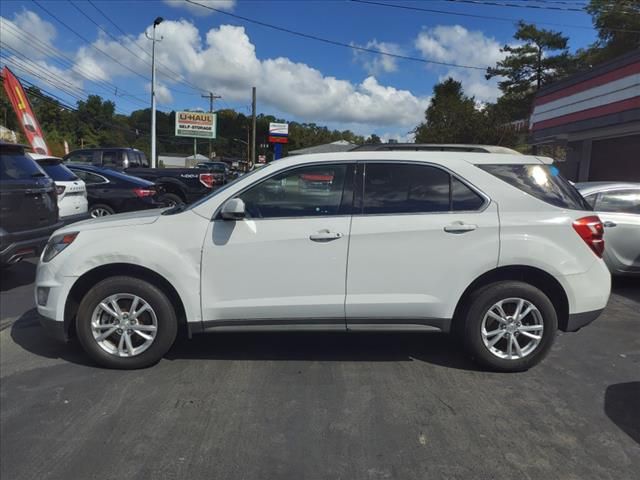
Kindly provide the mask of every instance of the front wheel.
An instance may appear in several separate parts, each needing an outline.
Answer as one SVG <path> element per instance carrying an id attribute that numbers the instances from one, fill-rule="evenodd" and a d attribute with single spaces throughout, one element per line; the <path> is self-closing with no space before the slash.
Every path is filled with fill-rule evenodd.
<path id="1" fill-rule="evenodd" d="M 487 286 L 479 290 L 472 295 L 465 319 L 464 336 L 466 347 L 473 359 L 484 366 L 494 370 L 508 372 L 524 371 L 538 363 L 547 355 L 555 338 L 557 327 L 557 314 L 554 306 L 547 296 L 539 289 L 527 283 L 516 281 L 502 281 Z"/>
<path id="2" fill-rule="evenodd" d="M 171 347 L 177 334 L 177 321 L 175 311 L 167 296 L 156 286 L 137 278 L 118 276 L 103 280 L 93 287 L 84 297 L 80 303 L 76 318 L 76 329 L 79 342 L 88 355 L 99 365 L 110 368 L 125 369 L 143 368 L 157 363 Z"/>

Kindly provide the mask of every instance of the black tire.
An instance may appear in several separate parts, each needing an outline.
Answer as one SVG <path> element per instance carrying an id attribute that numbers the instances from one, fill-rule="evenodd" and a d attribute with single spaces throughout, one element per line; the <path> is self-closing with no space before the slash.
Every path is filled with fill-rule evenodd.
<path id="1" fill-rule="evenodd" d="M 109 206 L 105 204 L 93 204 L 89 209 L 89 213 L 92 218 L 99 218 L 103 216 L 116 214 L 115 213 L 115 211 Z M 104 215 L 101 215 L 97 217 L 95 216 L 94 212 L 99 211 L 97 210 L 101 210 L 105 212 Z"/>
<path id="2" fill-rule="evenodd" d="M 529 284 L 518 281 L 501 281 L 486 286 L 473 293 L 470 298 L 464 319 L 463 337 L 466 349 L 474 361 L 492 370 L 504 372 L 514 372 L 525 371 L 540 362 L 548 353 L 554 341 L 557 330 L 557 314 L 554 306 L 548 297 L 539 289 Z M 540 311 L 544 328 L 540 342 L 533 350 L 522 358 L 501 358 L 490 351 L 483 341 L 482 324 L 485 315 L 493 305 L 502 300 L 511 298 L 520 298 L 532 303 Z M 528 342 L 528 337 L 518 337 Z M 504 342 L 508 341 L 505 337 Z"/>
<path id="3" fill-rule="evenodd" d="M 95 362 L 104 367 L 118 369 L 136 369 L 148 367 L 158 362 L 172 346 L 176 338 L 178 325 L 175 310 L 167 296 L 156 286 L 138 278 L 123 276 L 117 276 L 105 279 L 89 290 L 80 303 L 76 318 L 76 330 L 78 339 L 84 350 Z M 148 348 L 136 356 L 126 357 L 121 357 L 106 351 L 101 347 L 94 338 L 91 327 L 91 319 L 94 311 L 100 302 L 109 296 L 122 293 L 132 294 L 138 296 L 149 304 L 156 314 L 157 320 L 157 330 L 156 337 Z"/>
<path id="4" fill-rule="evenodd" d="M 171 207 L 182 204 L 184 203 L 183 199 L 179 196 L 175 194 L 171 193 L 166 193 L 161 196 L 159 200 L 166 206 Z"/>

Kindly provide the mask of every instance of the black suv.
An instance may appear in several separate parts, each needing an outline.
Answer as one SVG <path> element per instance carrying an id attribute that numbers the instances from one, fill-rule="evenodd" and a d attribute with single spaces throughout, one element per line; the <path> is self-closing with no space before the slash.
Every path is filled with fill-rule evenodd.
<path id="1" fill-rule="evenodd" d="M 64 225 L 59 219 L 55 184 L 38 165 L 37 163 L 26 155 L 24 146 L 0 142 L 0 268 L 16 263 L 24 258 L 39 255 L 53 231 Z"/>

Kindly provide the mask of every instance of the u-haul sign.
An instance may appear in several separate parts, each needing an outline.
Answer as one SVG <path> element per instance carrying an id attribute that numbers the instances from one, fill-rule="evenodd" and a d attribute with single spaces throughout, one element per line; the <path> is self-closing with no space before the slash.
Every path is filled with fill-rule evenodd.
<path id="1" fill-rule="evenodd" d="M 216 114 L 212 113 L 202 112 L 178 111 L 175 118 L 175 136 L 207 138 L 213 139 L 216 138 L 216 129 L 217 119 Z"/>

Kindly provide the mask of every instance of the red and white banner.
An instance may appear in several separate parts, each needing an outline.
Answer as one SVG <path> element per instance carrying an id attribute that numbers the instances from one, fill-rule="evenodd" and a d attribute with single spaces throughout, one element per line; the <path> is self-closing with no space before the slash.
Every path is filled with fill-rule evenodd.
<path id="1" fill-rule="evenodd" d="M 17 116 L 24 133 L 35 152 L 46 155 L 50 155 L 49 149 L 46 143 L 41 129 L 23 88 L 19 81 L 11 71 L 5 66 L 2 71 L 3 82 L 4 88 Z"/>

